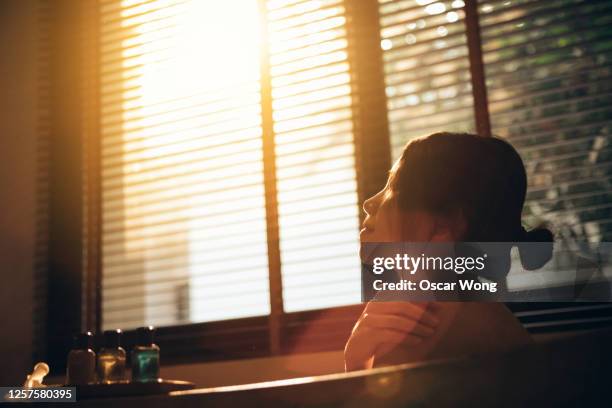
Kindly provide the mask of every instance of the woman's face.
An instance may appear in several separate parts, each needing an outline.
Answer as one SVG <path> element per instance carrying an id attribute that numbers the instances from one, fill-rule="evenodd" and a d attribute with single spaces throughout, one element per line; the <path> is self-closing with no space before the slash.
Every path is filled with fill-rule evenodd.
<path id="1" fill-rule="evenodd" d="M 399 207 L 397 201 L 397 195 L 388 184 L 385 188 L 364 202 L 363 208 L 366 215 L 360 234 L 360 243 L 392 242 L 427 242 L 431 240 L 434 232 L 435 223 L 433 218 L 430 214 L 420 211 L 402 211 Z"/>
<path id="2" fill-rule="evenodd" d="M 363 209 L 366 215 L 362 227 L 360 234 L 360 239 L 362 243 L 371 242 L 394 242 L 401 241 L 401 235 L 400 222 L 401 216 L 394 193 L 388 185 L 384 189 L 379 192 L 365 201 L 363 205 Z"/>

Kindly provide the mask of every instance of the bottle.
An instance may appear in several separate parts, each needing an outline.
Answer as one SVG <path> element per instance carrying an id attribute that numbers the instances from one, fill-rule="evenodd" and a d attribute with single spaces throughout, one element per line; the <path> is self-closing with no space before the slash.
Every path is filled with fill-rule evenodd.
<path id="1" fill-rule="evenodd" d="M 153 326 L 148 326 L 137 329 L 137 344 L 132 350 L 131 354 L 132 376 L 132 381 L 141 382 L 157 381 L 159 377 L 159 347 L 154 342 L 154 330 Z"/>
<path id="2" fill-rule="evenodd" d="M 104 347 L 99 350 L 98 355 L 98 362 L 97 367 L 98 377 L 98 381 L 102 383 L 114 383 L 123 381 L 125 378 L 126 354 L 125 350 L 120 346 L 122 330 L 117 329 L 115 330 L 109 330 L 104 332 Z"/>
<path id="3" fill-rule="evenodd" d="M 93 383 L 95 382 L 95 369 L 96 353 L 92 350 L 93 338 L 93 334 L 88 331 L 74 337 L 74 348 L 68 353 L 67 370 L 67 376 L 66 383 L 72 385 L 83 385 Z"/>

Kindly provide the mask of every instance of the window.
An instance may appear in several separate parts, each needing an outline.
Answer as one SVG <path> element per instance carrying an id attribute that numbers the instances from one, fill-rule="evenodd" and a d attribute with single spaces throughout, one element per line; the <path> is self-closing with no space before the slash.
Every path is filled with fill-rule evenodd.
<path id="1" fill-rule="evenodd" d="M 391 159 L 397 158 L 407 140 L 439 130 L 475 132 L 486 118 L 495 134 L 507 138 L 522 151 L 530 178 L 526 219 L 532 225 L 550 220 L 566 240 L 609 240 L 611 231 L 610 86 L 611 7 L 604 2 L 520 0 L 479 2 L 420 0 L 236 0 L 217 2 L 190 0 L 96 0 L 99 23 L 99 112 L 101 127 L 102 327 L 171 326 L 281 314 L 286 325 L 296 324 L 307 311 L 360 302 L 358 246 L 359 206 L 365 197 L 380 188 Z M 475 11 L 480 24 L 467 26 L 468 10 Z M 483 74 L 472 70 L 479 62 L 476 50 L 482 52 Z M 488 100 L 477 95 L 479 89 L 488 91 Z"/>
<path id="2" fill-rule="evenodd" d="M 273 126 L 276 197 L 267 197 L 277 204 L 279 245 L 284 309 L 288 312 L 359 303 L 358 211 L 352 127 L 351 92 L 344 10 L 342 1 L 308 2 L 269 1 L 267 7 L 266 47 L 269 54 L 263 52 L 258 1 L 123 1 L 101 1 L 101 106 L 103 326 L 131 328 L 145 324 L 164 326 L 270 314 L 266 212 L 264 173 L 262 91 L 271 93 Z M 269 89 L 261 90 L 261 59 L 270 78 Z"/>
<path id="3" fill-rule="evenodd" d="M 544 221 L 553 227 L 561 244 L 571 247 L 582 241 L 601 242 L 610 240 L 612 213 L 612 157 L 610 153 L 611 84 L 612 8 L 608 3 L 565 0 L 557 1 L 521 0 L 472 2 L 420 0 L 410 1 L 380 1 L 380 18 L 393 157 L 397 159 L 406 140 L 442 129 L 454 131 L 474 131 L 474 108 L 490 119 L 493 134 L 506 138 L 518 149 L 525 163 L 529 181 L 524 219 L 529 226 L 537 226 Z M 611 323 L 612 307 L 608 304 L 516 304 L 509 305 L 531 331 L 574 329 Z M 482 78 L 470 76 L 470 59 L 465 14 L 467 7 L 473 7 L 478 16 L 481 42 L 470 46 L 481 48 L 484 71 Z M 479 81 L 486 86 L 488 100 L 475 101 L 471 92 Z M 509 290 L 521 285 L 521 274 L 508 276 Z M 559 284 L 567 284 L 567 278 L 558 277 Z"/>
<path id="4" fill-rule="evenodd" d="M 511 1 L 481 1 L 478 6 L 488 104 L 493 134 L 506 138 L 518 149 L 524 159 L 530 181 L 525 218 L 533 226 L 547 220 L 565 240 L 609 241 L 611 232 L 610 225 L 612 205 L 610 143 L 610 60 L 612 8 L 609 4 L 567 0 L 546 2 L 538 0 L 515 0 Z M 472 88 L 464 16 L 465 3 L 461 0 L 436 2 L 425 0 L 406 1 L 380 0 L 381 32 L 393 154 L 396 159 L 406 140 L 444 128 L 453 131 L 474 131 Z"/>
<path id="5" fill-rule="evenodd" d="M 511 141 L 523 156 L 530 181 L 525 218 L 533 226 L 545 221 L 553 225 L 559 237 L 569 241 L 610 241 L 612 237 L 612 160 L 610 119 L 612 115 L 612 73 L 610 66 L 612 59 L 612 4 L 575 1 L 487 1 L 480 5 L 483 56 L 489 97 L 489 106 L 493 132 Z"/>
<path id="6" fill-rule="evenodd" d="M 529 188 L 524 218 L 528 224 L 535 225 L 545 222 L 552 226 L 561 242 L 567 246 L 586 241 L 597 242 L 610 240 L 612 211 L 610 134 L 611 71 L 604 66 L 610 63 L 612 9 L 609 4 L 593 4 L 569 1 L 507 3 L 491 1 L 480 5 L 483 56 L 493 132 L 508 139 L 519 150 L 528 172 Z M 552 272 L 547 282 L 558 281 L 559 285 L 567 284 L 567 280 Z M 508 278 L 509 287 L 520 286 L 520 274 Z"/>
<path id="7" fill-rule="evenodd" d="M 148 323 L 162 326 L 187 322 L 228 319 L 269 313 L 263 168 L 259 72 L 259 32 L 256 2 L 143 1 L 101 3 L 102 192 L 103 242 L 103 327 L 135 327 Z M 241 30 L 225 30 L 229 23 Z"/>

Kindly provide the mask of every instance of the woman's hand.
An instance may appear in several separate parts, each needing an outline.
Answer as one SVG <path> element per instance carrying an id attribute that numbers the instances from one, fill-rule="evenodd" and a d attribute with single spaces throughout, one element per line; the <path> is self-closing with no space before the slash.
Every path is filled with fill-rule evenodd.
<path id="1" fill-rule="evenodd" d="M 414 345 L 433 335 L 439 322 L 432 309 L 433 303 L 394 302 L 384 302 L 369 302 L 356 323 L 344 350 L 345 364 L 346 371 L 364 369 L 372 367 L 374 357 L 380 357 L 386 354 L 401 343 L 410 345 Z"/>

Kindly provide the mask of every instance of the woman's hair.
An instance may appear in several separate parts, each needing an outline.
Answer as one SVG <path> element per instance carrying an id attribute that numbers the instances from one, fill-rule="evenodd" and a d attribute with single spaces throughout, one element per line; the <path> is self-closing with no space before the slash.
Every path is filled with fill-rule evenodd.
<path id="1" fill-rule="evenodd" d="M 400 158 L 391 172 L 389 185 L 396 195 L 401 210 L 424 210 L 443 216 L 459 213 L 465 218 L 467 230 L 462 240 L 466 242 L 522 242 L 518 245 L 523 265 L 526 269 L 537 269 L 547 262 L 552 254 L 553 234 L 546 228 L 537 228 L 526 232 L 522 225 L 521 217 L 526 194 L 527 182 L 526 173 L 521 157 L 509 143 L 497 137 L 484 137 L 473 134 L 441 132 L 413 140 L 406 145 Z M 547 250 L 543 252 L 540 244 L 538 250 L 530 251 L 529 242 L 548 242 Z"/>

